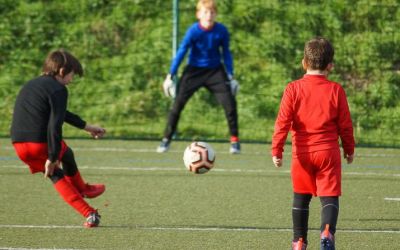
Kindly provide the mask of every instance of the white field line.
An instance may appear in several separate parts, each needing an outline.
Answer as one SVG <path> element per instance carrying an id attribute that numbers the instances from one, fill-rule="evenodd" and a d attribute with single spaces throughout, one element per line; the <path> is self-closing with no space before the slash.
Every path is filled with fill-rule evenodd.
<path id="1" fill-rule="evenodd" d="M 130 149 L 128 148 L 124 148 L 104 147 L 73 147 L 72 149 L 75 151 L 79 151 L 98 152 L 121 152 L 142 153 L 152 153 L 156 154 L 156 147 L 153 149 L 145 148 L 141 149 L 135 148 Z M 263 154 L 268 155 L 268 152 L 262 152 L 252 151 L 245 154 L 253 155 L 253 154 L 257 155 L 261 155 Z M 183 154 L 184 148 L 181 150 L 168 150 L 168 153 L 176 153 Z M 226 151 L 218 151 L 218 154 L 230 154 L 227 149 Z M 4 146 L 3 149 L 8 150 L 14 150 L 14 147 Z"/>
<path id="2" fill-rule="evenodd" d="M 28 250 L 80 250 L 78 249 L 71 249 L 55 248 L 18 248 L 4 247 L 0 246 L 0 250 Z M 90 249 L 86 249 L 84 250 L 88 250 Z"/>
<path id="3" fill-rule="evenodd" d="M 84 165 L 79 167 L 79 169 L 102 170 L 107 171 L 111 170 L 132 171 L 176 171 L 180 172 L 187 171 L 184 167 L 178 168 L 164 167 L 160 166 L 148 167 L 122 167 L 100 166 L 88 166 Z M 286 174 L 290 174 L 290 170 L 274 169 L 270 170 L 266 169 L 265 170 L 261 169 L 227 169 L 215 168 L 211 171 L 216 172 L 241 173 L 263 173 Z M 343 172 L 343 175 L 369 176 L 394 177 L 400 177 L 400 174 L 390 174 L 375 172 Z M 2 165 L 0 168 L 9 168 L 26 169 L 27 167 L 23 165 Z"/>
<path id="4" fill-rule="evenodd" d="M 134 225 L 130 226 L 114 225 L 106 225 L 100 227 L 106 229 L 108 228 L 113 229 L 131 229 L 142 230 L 165 231 L 226 231 L 241 232 L 245 231 L 254 232 L 292 232 L 293 228 L 267 228 L 245 227 L 175 227 L 161 226 L 151 227 Z M 44 229 L 78 229 L 80 230 L 84 227 L 80 226 L 76 226 L 68 225 L 64 226 L 58 225 L 0 225 L 0 228 L 13 229 L 11 228 Z M 387 230 L 365 229 L 338 229 L 337 232 L 348 233 L 381 233 L 396 234 L 400 234 L 400 230 Z M 311 231 L 319 232 L 319 229 L 308 229 Z"/>
<path id="5" fill-rule="evenodd" d="M 400 198 L 393 198 L 385 197 L 384 200 L 389 201 L 400 201 Z"/>
<path id="6" fill-rule="evenodd" d="M 77 151 L 102 152 L 122 152 L 145 153 L 156 153 L 155 147 L 150 149 L 146 148 L 138 149 L 140 148 L 126 148 L 120 147 L 122 148 L 110 147 L 73 147 L 73 149 Z M 356 157 L 371 158 L 400 158 L 400 154 L 392 153 L 356 153 Z M 244 151 L 243 153 L 247 155 L 265 155 L 269 157 L 269 150 L 259 152 L 257 151 Z M 167 152 L 173 153 L 177 153 L 181 154 L 183 152 L 183 148 L 182 150 L 170 150 Z M 2 149 L 9 150 L 14 150 L 14 148 L 10 146 L 3 146 Z M 227 149 L 223 151 L 218 151 L 218 154 L 230 154 Z M 291 151 L 289 146 L 289 149 L 284 152 L 284 155 L 291 155 Z"/>
<path id="7" fill-rule="evenodd" d="M 11 247 L 4 247 L 0 246 L 0 250 L 30 250 L 81 250 L 77 248 L 70 249 L 68 248 L 21 248 L 17 247 L 19 248 Z M 91 250 L 93 249 L 84 248 L 86 249 L 81 249 L 84 250 Z"/>

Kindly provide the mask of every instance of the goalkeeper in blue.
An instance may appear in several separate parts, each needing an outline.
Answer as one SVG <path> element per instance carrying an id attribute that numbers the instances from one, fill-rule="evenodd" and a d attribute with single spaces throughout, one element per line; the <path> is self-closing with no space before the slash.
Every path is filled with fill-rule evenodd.
<path id="1" fill-rule="evenodd" d="M 195 23 L 188 29 L 175 57 L 172 62 L 169 73 L 166 78 L 163 84 L 164 94 L 168 97 L 176 97 L 175 101 L 169 114 L 168 121 L 161 143 L 157 149 L 159 153 L 167 152 L 173 135 L 176 131 L 180 115 L 185 105 L 193 94 L 202 87 L 207 88 L 216 98 L 219 103 L 223 105 L 229 128 L 230 136 L 230 153 L 235 154 L 240 153 L 240 146 L 238 132 L 238 123 L 237 106 L 235 96 L 239 87 L 238 83 L 233 77 L 233 62 L 229 47 L 229 34 L 227 28 L 222 24 L 215 21 L 217 10 L 216 2 L 213 0 L 199 0 L 197 5 L 196 16 L 199 21 Z M 175 86 L 172 80 L 177 73 L 179 66 L 183 60 L 188 50 L 190 50 L 188 61 L 179 83 L 179 88 L 175 96 Z"/>

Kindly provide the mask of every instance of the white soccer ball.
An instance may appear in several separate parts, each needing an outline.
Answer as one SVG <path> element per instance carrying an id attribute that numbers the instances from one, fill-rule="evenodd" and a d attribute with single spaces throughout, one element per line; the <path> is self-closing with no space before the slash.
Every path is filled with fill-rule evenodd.
<path id="1" fill-rule="evenodd" d="M 213 168 L 215 159 L 215 152 L 211 146 L 207 143 L 203 142 L 193 142 L 186 148 L 184 152 L 183 159 L 185 166 L 188 170 L 194 173 L 199 174 L 207 173 L 211 169 Z"/>

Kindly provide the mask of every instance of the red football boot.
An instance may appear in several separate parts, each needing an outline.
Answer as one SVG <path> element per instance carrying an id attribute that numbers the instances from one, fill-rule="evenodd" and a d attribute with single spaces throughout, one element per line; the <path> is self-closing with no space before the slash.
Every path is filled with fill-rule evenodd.
<path id="1" fill-rule="evenodd" d="M 104 194 L 105 189 L 105 185 L 103 184 L 90 184 L 86 183 L 85 188 L 85 189 L 81 191 L 81 193 L 82 197 L 87 198 L 94 198 L 100 196 L 103 192 Z"/>

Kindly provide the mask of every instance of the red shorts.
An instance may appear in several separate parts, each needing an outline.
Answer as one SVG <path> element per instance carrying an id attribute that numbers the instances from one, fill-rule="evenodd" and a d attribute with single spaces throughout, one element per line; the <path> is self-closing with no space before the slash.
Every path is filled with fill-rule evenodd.
<path id="1" fill-rule="evenodd" d="M 48 158 L 48 150 L 47 143 L 22 142 L 14 142 L 13 145 L 18 156 L 22 161 L 28 165 L 32 174 L 39 172 L 45 172 L 45 164 Z M 60 161 L 67 149 L 67 146 L 65 142 L 61 140 L 61 150 L 58 158 Z"/>
<path id="2" fill-rule="evenodd" d="M 341 196 L 341 163 L 340 148 L 337 149 L 326 150 L 300 154 L 292 156 L 292 167 L 291 171 L 293 190 L 295 193 L 306 194 L 311 194 L 315 196 Z"/>

